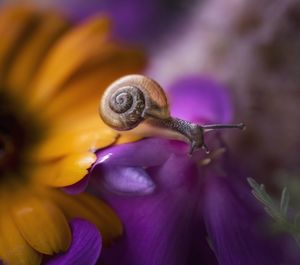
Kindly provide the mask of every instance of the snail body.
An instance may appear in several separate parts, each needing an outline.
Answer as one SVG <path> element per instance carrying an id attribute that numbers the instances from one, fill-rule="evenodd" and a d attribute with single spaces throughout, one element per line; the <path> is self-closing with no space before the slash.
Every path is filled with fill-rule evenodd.
<path id="1" fill-rule="evenodd" d="M 142 121 L 148 117 L 158 117 L 164 119 L 166 119 L 170 117 L 167 98 L 162 88 L 153 80 L 141 75 L 129 75 L 119 79 L 114 82 L 107 88 L 102 97 L 99 108 L 99 112 L 101 117 L 106 124 L 119 131 L 130 130 L 139 125 Z"/>
<path id="2" fill-rule="evenodd" d="M 207 150 L 204 140 L 204 132 L 216 129 L 231 128 L 237 128 L 242 129 L 246 126 L 243 124 L 228 124 L 206 125 L 201 125 L 180 119 L 171 117 L 169 110 L 168 101 L 163 89 L 157 82 L 145 76 L 139 75 L 127 75 L 113 82 L 105 91 L 100 102 L 99 109 L 99 113 L 103 121 L 109 126 L 120 131 L 124 131 L 133 129 L 142 123 L 148 126 L 143 132 L 144 136 L 149 136 L 156 131 L 163 129 L 164 133 L 160 134 L 172 138 L 175 134 L 177 139 L 183 139 L 190 144 L 190 153 L 202 147 Z"/>

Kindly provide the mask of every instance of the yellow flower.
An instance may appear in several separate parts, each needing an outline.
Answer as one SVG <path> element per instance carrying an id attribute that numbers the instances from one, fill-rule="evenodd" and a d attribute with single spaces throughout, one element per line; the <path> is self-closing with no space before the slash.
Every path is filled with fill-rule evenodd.
<path id="1" fill-rule="evenodd" d="M 108 20 L 98 15 L 77 26 L 73 26 L 65 19 L 54 12 L 40 11 L 27 7 L 10 7 L 0 10 L 0 170 L 0 258 L 6 264 L 41 264 L 42 254 L 50 255 L 68 250 L 71 239 L 71 234 L 68 222 L 71 218 L 80 217 L 88 220 L 97 225 L 105 242 L 108 242 L 123 232 L 120 221 L 111 209 L 101 201 L 85 193 L 72 196 L 65 193 L 58 188 L 77 183 L 88 173 L 88 169 L 95 160 L 94 150 L 113 144 L 119 136 L 99 120 L 97 112 L 98 101 L 104 88 L 113 80 L 123 75 L 139 71 L 144 63 L 142 54 L 135 50 L 118 45 L 110 40 Z M 121 137 L 120 142 L 127 140 Z"/>

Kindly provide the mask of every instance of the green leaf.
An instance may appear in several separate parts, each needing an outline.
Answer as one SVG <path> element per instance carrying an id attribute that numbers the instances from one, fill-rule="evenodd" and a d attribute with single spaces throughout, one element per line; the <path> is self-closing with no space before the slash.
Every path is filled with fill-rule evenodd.
<path id="1" fill-rule="evenodd" d="M 247 178 L 248 182 L 252 188 L 252 194 L 261 202 L 266 206 L 269 208 L 271 208 L 273 207 L 273 203 L 271 198 L 267 193 L 263 184 L 259 185 L 253 178 Z"/>
<path id="2" fill-rule="evenodd" d="M 282 214 L 282 215 L 286 217 L 287 215 L 287 214 L 289 203 L 290 198 L 289 193 L 286 187 L 282 190 L 280 205 L 280 210 Z"/>
<path id="3" fill-rule="evenodd" d="M 278 230 L 284 231 L 290 234 L 294 239 L 300 248 L 300 213 L 296 215 L 292 221 L 288 215 L 288 211 L 290 199 L 289 193 L 286 187 L 282 190 L 280 204 L 278 205 L 267 192 L 263 184 L 259 184 L 252 178 L 248 178 L 247 180 L 249 184 L 252 189 L 252 193 L 257 200 L 262 203 L 266 212 L 274 221 L 274 227 Z"/>

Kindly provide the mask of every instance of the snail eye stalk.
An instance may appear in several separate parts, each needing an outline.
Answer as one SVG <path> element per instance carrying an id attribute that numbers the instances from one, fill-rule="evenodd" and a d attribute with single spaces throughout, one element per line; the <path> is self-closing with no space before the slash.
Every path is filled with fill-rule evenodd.
<path id="1" fill-rule="evenodd" d="M 164 91 L 157 82 L 147 77 L 140 75 L 128 75 L 117 80 L 110 85 L 103 94 L 99 107 L 99 113 L 104 122 L 109 126 L 117 130 L 122 131 L 132 130 L 137 127 L 137 131 L 144 136 L 149 136 L 155 132 L 165 132 L 161 135 L 186 141 L 190 144 L 190 154 L 197 150 L 202 149 L 209 153 L 208 147 L 206 145 L 204 139 L 204 133 L 209 131 L 221 129 L 245 129 L 244 123 L 234 124 L 223 124 L 201 125 L 197 124 L 177 118 L 172 117 L 169 112 L 169 105 Z M 144 124 L 148 125 L 146 130 L 139 130 Z"/>
<path id="2" fill-rule="evenodd" d="M 238 124 L 217 124 L 207 125 L 203 125 L 201 126 L 205 129 L 204 130 L 210 131 L 208 130 L 222 129 L 231 128 L 235 128 L 239 129 L 244 130 L 246 129 L 246 125 L 244 123 L 240 123 Z"/>

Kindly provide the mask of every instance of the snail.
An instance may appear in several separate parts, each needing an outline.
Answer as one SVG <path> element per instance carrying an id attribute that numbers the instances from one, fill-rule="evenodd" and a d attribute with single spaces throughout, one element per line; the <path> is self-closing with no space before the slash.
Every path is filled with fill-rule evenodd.
<path id="1" fill-rule="evenodd" d="M 137 127 L 141 124 L 151 126 L 152 129 L 164 129 L 176 136 L 175 138 L 184 140 L 190 144 L 190 154 L 199 149 L 202 148 L 209 152 L 204 140 L 204 132 L 216 129 L 232 128 L 245 129 L 244 123 L 236 124 L 225 124 L 203 125 L 197 124 L 177 118 L 171 117 L 168 102 L 165 92 L 157 82 L 143 75 L 127 75 L 113 82 L 105 91 L 101 99 L 99 107 L 99 114 L 103 121 L 109 126 L 118 131 L 124 131 L 131 130 Z M 151 131 L 149 128 L 143 132 Z"/>

